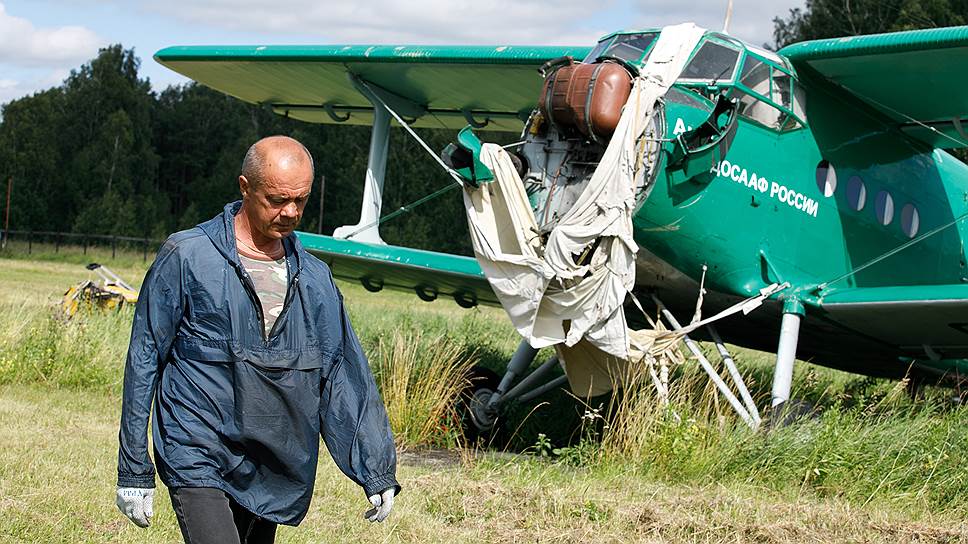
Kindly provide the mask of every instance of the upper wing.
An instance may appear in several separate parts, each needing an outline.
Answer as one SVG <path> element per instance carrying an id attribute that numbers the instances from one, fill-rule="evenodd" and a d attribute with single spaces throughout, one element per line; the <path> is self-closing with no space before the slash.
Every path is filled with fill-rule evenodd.
<path id="1" fill-rule="evenodd" d="M 965 91 L 968 79 L 968 26 L 955 27 L 811 41 L 790 45 L 778 52 L 790 60 L 798 70 L 812 70 L 837 84 L 897 122 L 904 132 L 933 146 L 941 148 L 968 147 L 968 95 Z"/>
<path id="2" fill-rule="evenodd" d="M 401 115 L 416 118 L 415 127 L 460 129 L 469 123 L 487 130 L 519 131 L 538 99 L 543 81 L 537 70 L 547 60 L 566 55 L 582 58 L 590 51 L 589 47 L 543 46 L 402 46 L 328 45 L 324 46 L 174 46 L 159 51 L 154 58 L 167 67 L 212 88 L 251 103 L 270 104 L 277 113 L 309 122 L 330 123 L 371 124 L 373 107 L 351 82 L 351 75 L 387 92 Z"/>
<path id="3" fill-rule="evenodd" d="M 432 300 L 438 296 L 452 297 L 460 306 L 469 307 L 479 304 L 498 306 L 498 301 L 477 262 L 474 258 L 388 245 L 376 245 L 297 231 L 300 241 L 307 250 L 327 262 L 334 276 L 342 279 L 361 282 L 367 290 L 376 291 L 385 287 L 415 293 L 424 300 Z"/>

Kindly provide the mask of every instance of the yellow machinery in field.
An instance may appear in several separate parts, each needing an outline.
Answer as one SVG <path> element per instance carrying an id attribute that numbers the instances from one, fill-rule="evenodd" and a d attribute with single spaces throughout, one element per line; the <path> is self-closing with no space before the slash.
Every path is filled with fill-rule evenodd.
<path id="1" fill-rule="evenodd" d="M 87 270 L 95 271 L 100 276 L 100 281 L 85 280 L 69 288 L 63 297 L 62 306 L 65 317 L 70 318 L 84 305 L 110 310 L 120 310 L 125 304 L 136 303 L 138 298 L 138 292 L 110 269 L 97 263 L 91 263 L 86 266 Z"/>

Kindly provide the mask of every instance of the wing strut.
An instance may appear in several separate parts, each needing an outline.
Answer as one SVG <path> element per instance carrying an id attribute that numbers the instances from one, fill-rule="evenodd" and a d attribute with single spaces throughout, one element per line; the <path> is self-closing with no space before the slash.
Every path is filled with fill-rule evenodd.
<path id="1" fill-rule="evenodd" d="M 397 121 L 455 181 L 458 186 L 462 186 L 463 182 L 457 173 L 444 162 L 413 130 L 408 122 L 395 109 L 413 116 L 411 122 L 428 112 L 421 106 L 369 83 L 350 73 L 350 79 L 355 88 L 370 101 L 374 108 L 374 116 L 360 220 L 357 224 L 338 227 L 333 234 L 333 238 L 350 239 L 362 242 L 386 245 L 379 234 L 379 226 L 381 222 L 382 198 L 385 176 L 391 118 Z M 443 189 L 426 198 L 432 198 L 444 193 Z M 421 199 L 417 204 L 424 203 L 425 199 Z M 400 211 L 409 211 L 406 206 Z"/>
<path id="2" fill-rule="evenodd" d="M 716 346 L 722 360 L 739 392 L 744 404 L 757 427 L 762 421 L 758 410 L 751 396 L 742 376 L 739 372 L 731 355 L 723 343 L 714 326 L 710 324 L 707 329 Z"/>
<path id="3" fill-rule="evenodd" d="M 385 245 L 379 233 L 379 222 L 382 206 L 382 195 L 385 177 L 391 116 L 384 104 L 369 93 L 363 92 L 372 103 L 374 108 L 372 129 L 360 218 L 357 224 L 338 227 L 333 234 L 334 238 L 350 239 L 366 243 Z"/>

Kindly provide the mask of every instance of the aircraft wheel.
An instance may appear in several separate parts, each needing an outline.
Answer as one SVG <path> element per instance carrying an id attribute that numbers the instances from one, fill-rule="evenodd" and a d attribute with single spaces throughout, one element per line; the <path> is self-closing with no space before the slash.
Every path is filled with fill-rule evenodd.
<path id="1" fill-rule="evenodd" d="M 497 418 L 497 413 L 490 413 L 485 408 L 492 394 L 496 391 L 500 381 L 499 376 L 491 370 L 480 366 L 475 366 L 470 369 L 468 377 L 469 384 L 460 396 L 459 412 L 465 438 L 469 441 L 473 441 L 490 433 L 494 428 Z"/>
<path id="2" fill-rule="evenodd" d="M 767 429 L 773 429 L 787 426 L 806 419 L 813 419 L 819 416 L 819 414 L 816 406 L 809 402 L 801 400 L 791 400 L 771 409 L 767 425 Z"/>

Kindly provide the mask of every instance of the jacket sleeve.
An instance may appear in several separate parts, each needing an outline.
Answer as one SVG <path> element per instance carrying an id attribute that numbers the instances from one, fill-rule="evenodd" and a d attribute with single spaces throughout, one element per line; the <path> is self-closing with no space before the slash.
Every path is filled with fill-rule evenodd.
<path id="1" fill-rule="evenodd" d="M 174 243 L 170 237 L 165 243 L 148 272 L 142 285 L 137 303 L 125 365 L 119 437 L 118 474 L 118 487 L 155 487 L 155 471 L 148 452 L 147 428 L 151 405 L 160 372 L 169 353 L 184 308 L 181 267 Z"/>
<path id="2" fill-rule="evenodd" d="M 345 475 L 362 487 L 367 498 L 394 486 L 398 495 L 401 488 L 395 477 L 396 457 L 394 441 L 383 402 L 379 394 L 366 357 L 346 313 L 341 295 L 336 289 L 340 327 L 333 327 L 341 336 L 331 371 L 323 384 L 320 414 L 320 428 L 323 439 L 334 461 Z"/>

